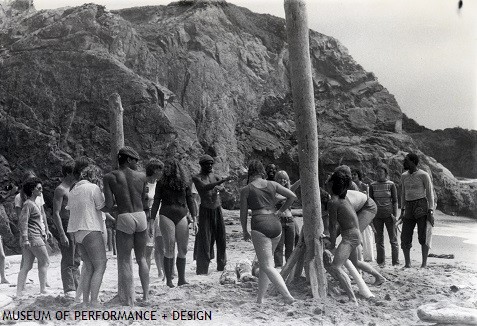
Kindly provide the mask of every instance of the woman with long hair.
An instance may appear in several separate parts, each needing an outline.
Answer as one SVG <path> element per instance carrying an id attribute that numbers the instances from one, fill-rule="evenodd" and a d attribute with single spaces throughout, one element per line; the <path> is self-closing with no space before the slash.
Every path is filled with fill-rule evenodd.
<path id="1" fill-rule="evenodd" d="M 174 257 L 174 251 L 176 243 L 178 250 L 176 264 L 178 275 L 178 286 L 188 284 L 185 278 L 185 273 L 186 257 L 189 235 L 187 213 L 190 212 L 193 220 L 195 231 L 197 228 L 196 221 L 197 215 L 191 192 L 191 182 L 180 163 L 175 159 L 165 161 L 162 178 L 157 183 L 151 213 L 151 218 L 154 219 L 159 209 L 160 219 L 160 229 L 162 234 L 164 247 L 164 264 L 163 266 L 166 277 L 167 286 L 174 287 L 172 280 L 172 276 Z"/>
<path id="2" fill-rule="evenodd" d="M 44 294 L 47 293 L 46 287 L 47 285 L 47 272 L 49 264 L 49 258 L 46 246 L 47 235 L 48 233 L 44 226 L 42 212 L 35 201 L 42 192 L 42 184 L 40 179 L 33 177 L 24 182 L 23 187 L 23 192 L 26 197 L 22 207 L 19 219 L 19 226 L 21 239 L 20 243 L 22 248 L 22 262 L 18 276 L 17 285 L 17 297 L 22 297 L 28 273 L 31 269 L 35 258 L 38 258 L 38 270 L 40 286 L 40 293 Z"/>
<path id="3" fill-rule="evenodd" d="M 71 189 L 68 195 L 68 205 L 67 207 L 70 211 L 70 217 L 68 225 L 68 232 L 73 234 L 81 255 L 84 264 L 82 270 L 80 285 L 83 295 L 83 304 L 95 307 L 99 306 L 98 295 L 107 263 L 105 243 L 103 233 L 106 232 L 104 219 L 101 209 L 105 207 L 105 202 L 103 194 L 101 190 L 102 182 L 102 172 L 100 168 L 94 165 L 89 165 L 85 168 L 80 170 L 79 166 L 75 166 L 75 173 L 79 175 L 79 180 Z"/>
<path id="4" fill-rule="evenodd" d="M 285 260 L 288 260 L 298 239 L 295 237 L 299 236 L 298 227 L 290 209 L 290 207 L 283 212 L 283 216 L 279 218 L 282 226 L 282 232 L 280 240 L 274 253 L 274 257 L 275 267 L 279 267 L 283 266 L 283 250 L 285 247 Z M 275 176 L 275 181 L 284 187 L 291 190 L 293 193 L 300 185 L 300 180 L 296 181 L 292 186 L 290 183 L 290 179 L 286 171 L 280 169 Z M 283 204 L 285 203 L 287 198 L 277 193 L 276 199 L 277 197 L 276 209 L 280 209 Z"/>
<path id="5" fill-rule="evenodd" d="M 270 281 L 276 286 L 285 299 L 286 303 L 291 303 L 295 301 L 289 292 L 283 279 L 279 273 L 274 267 L 273 255 L 280 239 L 282 229 L 280 218 L 297 197 L 293 192 L 274 181 L 268 181 L 264 179 L 265 174 L 265 170 L 261 162 L 257 160 L 253 160 L 249 163 L 248 172 L 248 178 L 249 184 L 242 188 L 240 192 L 240 216 L 243 232 L 243 237 L 245 241 L 251 239 L 260 265 L 258 295 L 257 302 L 262 303 Z M 285 197 L 286 200 L 279 210 L 275 210 L 275 198 L 277 193 Z M 248 209 L 252 209 L 251 229 L 251 233 L 248 232 L 247 221 Z"/>

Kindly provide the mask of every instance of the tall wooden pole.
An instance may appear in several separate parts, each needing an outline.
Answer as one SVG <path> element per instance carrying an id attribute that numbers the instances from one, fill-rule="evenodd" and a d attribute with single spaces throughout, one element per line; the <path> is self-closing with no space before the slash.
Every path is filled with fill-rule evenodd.
<path id="1" fill-rule="evenodd" d="M 321 207 L 318 174 L 318 137 L 311 64 L 309 49 L 309 33 L 305 2 L 301 0 L 284 0 L 285 9 L 287 36 L 289 47 L 289 60 L 290 64 L 292 93 L 299 152 L 299 165 L 302 193 L 304 225 L 303 225 L 306 249 L 305 267 L 309 268 L 310 282 L 314 297 L 326 298 L 326 278 L 322 255 L 323 251 L 321 236 L 323 232 L 323 223 L 321 217 Z"/>
<path id="2" fill-rule="evenodd" d="M 120 148 L 124 147 L 124 140 L 123 117 L 123 113 L 124 111 L 122 106 L 121 99 L 118 93 L 114 93 L 110 95 L 108 100 L 109 106 L 111 110 L 110 130 L 111 134 L 111 158 L 112 170 L 116 170 L 118 166 L 117 155 Z"/>

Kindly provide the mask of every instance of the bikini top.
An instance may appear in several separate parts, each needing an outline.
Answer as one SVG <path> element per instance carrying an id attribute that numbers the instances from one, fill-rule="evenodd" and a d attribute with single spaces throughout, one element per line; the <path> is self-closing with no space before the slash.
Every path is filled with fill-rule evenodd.
<path id="1" fill-rule="evenodd" d="M 251 210 L 266 209 L 274 210 L 274 208 L 276 199 L 275 198 L 276 191 L 274 185 L 270 182 L 267 181 L 267 186 L 263 188 L 259 188 L 251 184 L 248 185 L 249 189 L 249 193 L 247 201 L 248 205 Z"/>

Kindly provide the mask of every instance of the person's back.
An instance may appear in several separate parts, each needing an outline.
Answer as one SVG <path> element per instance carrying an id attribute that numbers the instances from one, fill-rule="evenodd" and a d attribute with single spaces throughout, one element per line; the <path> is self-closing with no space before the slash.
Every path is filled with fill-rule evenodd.
<path id="1" fill-rule="evenodd" d="M 275 188 L 271 182 L 266 180 L 265 183 L 258 185 L 251 183 L 246 187 L 249 187 L 249 195 L 247 199 L 248 205 L 251 210 L 267 209 L 273 210 L 275 206 L 275 198 L 276 192 Z"/>
<path id="2" fill-rule="evenodd" d="M 147 205 L 146 187 L 147 183 L 146 174 L 135 171 L 139 160 L 139 154 L 132 147 L 125 146 L 119 150 L 118 157 L 119 169 L 112 171 L 104 177 L 104 191 L 106 206 L 109 212 L 116 203 L 118 210 L 118 214 L 116 222 L 116 228 L 118 267 L 118 298 L 121 303 L 132 306 L 134 305 L 135 295 L 133 283 L 131 260 L 131 250 L 134 248 L 136 259 L 139 266 L 139 274 L 143 291 L 143 300 L 147 301 L 149 297 L 149 270 L 145 256 L 146 246 L 148 240 L 147 229 L 153 227 L 153 222 L 148 215 L 151 211 Z"/>
<path id="3" fill-rule="evenodd" d="M 144 210 L 142 196 L 146 179 L 145 174 L 133 170 L 127 167 L 128 168 L 122 168 L 118 170 L 114 170 L 105 177 L 112 192 L 115 198 L 115 201 L 118 207 L 118 214 L 136 212 Z"/>

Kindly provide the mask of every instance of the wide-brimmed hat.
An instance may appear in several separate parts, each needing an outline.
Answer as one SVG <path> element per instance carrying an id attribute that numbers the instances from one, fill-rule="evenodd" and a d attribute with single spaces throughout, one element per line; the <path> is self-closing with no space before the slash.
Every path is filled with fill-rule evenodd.
<path id="1" fill-rule="evenodd" d="M 140 158 L 139 154 L 131 147 L 128 146 L 124 146 L 119 150 L 118 155 L 124 155 L 129 157 L 135 159 L 139 160 Z"/>
<path id="2" fill-rule="evenodd" d="M 199 164 L 203 164 L 208 162 L 215 163 L 214 159 L 209 155 L 205 155 L 201 157 L 199 161 Z"/>

